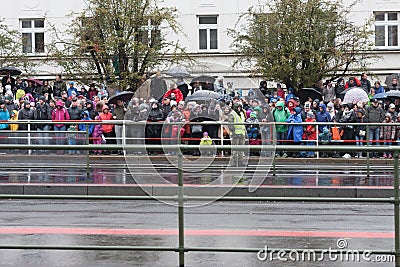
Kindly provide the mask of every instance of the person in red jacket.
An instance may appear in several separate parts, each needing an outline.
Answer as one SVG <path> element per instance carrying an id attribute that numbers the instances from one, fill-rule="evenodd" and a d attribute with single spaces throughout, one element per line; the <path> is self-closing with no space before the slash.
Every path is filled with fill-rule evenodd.
<path id="1" fill-rule="evenodd" d="M 183 96 L 182 92 L 178 89 L 175 83 L 171 83 L 170 85 L 170 89 L 164 94 L 163 99 L 165 98 L 169 98 L 176 101 L 176 103 L 183 101 Z M 170 94 L 175 95 L 175 99 L 172 98 Z"/>
<path id="2" fill-rule="evenodd" d="M 107 144 L 115 144 L 114 124 L 102 124 L 102 134 L 104 135 Z M 102 111 L 99 115 L 99 117 L 101 121 L 108 120 L 113 120 L 113 115 L 109 112 L 109 108 L 106 104 L 102 107 Z M 111 152 L 109 151 L 104 151 L 104 154 L 111 154 Z"/>
<path id="3" fill-rule="evenodd" d="M 70 120 L 70 117 L 68 111 L 64 106 L 64 105 L 63 101 L 59 100 L 56 103 L 56 107 L 52 112 L 51 116 L 53 121 L 59 121 L 61 122 L 54 124 L 54 130 L 55 132 L 62 131 L 60 132 L 66 131 L 66 124 L 62 123 L 61 121 L 63 121 Z M 64 133 L 56 133 L 55 135 L 56 141 L 56 145 L 65 145 L 66 143 L 66 134 Z M 59 150 L 58 149 L 57 154 L 63 154 L 64 152 L 65 151 Z"/>

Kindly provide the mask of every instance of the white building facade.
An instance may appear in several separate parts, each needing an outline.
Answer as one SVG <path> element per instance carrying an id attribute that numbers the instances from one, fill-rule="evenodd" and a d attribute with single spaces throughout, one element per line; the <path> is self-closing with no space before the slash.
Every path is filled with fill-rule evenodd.
<path id="1" fill-rule="evenodd" d="M 178 38 L 180 42 L 194 58 L 208 66 L 196 71 L 216 76 L 223 75 L 226 81 L 233 81 L 236 86 L 247 88 L 255 87 L 258 83 L 258 79 L 250 79 L 244 78 L 249 74 L 242 70 L 233 70 L 231 66 L 236 57 L 230 47 L 232 40 L 227 34 L 227 30 L 234 27 L 240 15 L 248 10 L 250 6 L 259 4 L 258 0 L 241 1 L 237 0 L 166 0 L 161 4 L 165 6 L 176 7 L 179 12 L 178 20 L 182 28 L 182 34 L 178 36 L 172 35 L 168 38 Z M 71 13 L 81 11 L 86 4 L 84 0 L 55 1 L 51 0 L 14 0 L 2 4 L 2 21 L 11 28 L 21 32 L 24 41 L 23 50 L 35 60 L 45 60 L 46 54 L 46 45 L 54 40 L 50 30 L 51 24 L 61 31 L 64 31 L 72 19 Z M 384 80 L 385 76 L 392 73 L 400 73 L 400 0 L 360 0 L 357 5 L 353 8 L 352 17 L 356 23 L 362 24 L 372 17 L 376 18 L 373 26 L 376 34 L 370 38 L 375 42 L 375 47 L 371 52 L 381 57 L 370 64 L 368 72 L 372 80 Z M 35 75 L 39 77 L 52 77 L 63 70 L 59 68 L 42 63 Z M 348 4 L 351 0 L 344 0 Z"/>

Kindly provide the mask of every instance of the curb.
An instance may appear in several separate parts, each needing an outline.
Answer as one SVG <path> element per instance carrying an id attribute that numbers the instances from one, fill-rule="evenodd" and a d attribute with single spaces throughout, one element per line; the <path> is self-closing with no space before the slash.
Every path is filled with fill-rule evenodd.
<path id="1" fill-rule="evenodd" d="M 219 197 L 224 195 L 228 196 L 247 197 L 322 197 L 349 198 L 386 198 L 393 197 L 394 193 L 393 187 L 374 187 L 370 188 L 366 187 L 319 187 L 287 186 L 283 187 L 267 186 L 262 186 L 255 191 L 251 193 L 247 186 L 235 186 L 226 194 L 228 188 L 224 186 L 191 186 L 189 185 L 184 187 L 184 195 L 191 196 L 200 196 Z M 0 188 L 0 194 L 37 195 L 80 195 L 97 196 L 101 195 L 114 196 L 174 196 L 178 194 L 178 187 L 167 185 L 155 185 L 143 186 L 143 190 L 139 185 L 103 185 L 59 184 L 3 184 Z"/>

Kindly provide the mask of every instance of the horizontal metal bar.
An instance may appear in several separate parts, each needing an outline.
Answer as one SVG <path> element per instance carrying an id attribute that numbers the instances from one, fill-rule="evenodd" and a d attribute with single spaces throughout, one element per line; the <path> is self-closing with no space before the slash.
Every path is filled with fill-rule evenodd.
<path id="1" fill-rule="evenodd" d="M 84 246 L 52 245 L 4 245 L 0 244 L 0 249 L 19 250 L 90 250 L 98 250 L 102 251 L 106 250 L 113 251 L 163 251 L 178 252 L 180 248 L 174 247 L 152 246 L 92 246 L 88 245 Z M 256 253 L 263 250 L 263 248 L 244 248 L 222 247 L 183 247 L 184 252 L 229 252 Z M 311 251 L 318 255 L 318 254 L 327 253 L 327 249 L 323 249 L 301 248 L 297 249 L 293 248 L 268 248 L 268 251 L 284 251 L 288 253 L 295 251 L 299 253 L 310 253 Z M 361 255 L 367 253 L 377 255 L 395 255 L 395 250 L 356 250 Z M 332 249 L 329 253 L 334 254 L 353 255 L 355 250 L 351 250 Z"/>
<path id="2" fill-rule="evenodd" d="M 210 200 L 223 201 L 263 201 L 286 202 L 360 202 L 393 203 L 394 198 L 347 198 L 325 197 L 228 197 L 221 197 L 217 199 L 211 196 L 192 196 L 184 195 L 182 200 L 189 201 L 206 201 Z M 74 200 L 78 199 L 83 200 L 172 200 L 176 201 L 179 199 L 177 195 L 171 196 L 121 196 L 87 195 L 36 195 L 14 194 L 0 194 L 0 199 L 53 199 Z M 175 186 L 178 190 L 178 186 Z"/>
<path id="3" fill-rule="evenodd" d="M 174 252 L 178 251 L 178 248 L 174 247 L 149 246 L 92 246 L 88 245 L 86 246 L 82 246 L 52 245 L 0 245 L 0 249 L 21 250 L 25 250 L 29 249 L 34 250 L 103 250 L 126 251 L 169 251 Z"/>
<path id="4" fill-rule="evenodd" d="M 263 250 L 262 248 L 243 248 L 221 247 L 185 247 L 185 251 L 196 251 L 201 252 L 199 251 L 208 252 L 243 252 L 256 253 Z M 356 251 L 361 255 L 364 253 L 368 253 L 378 255 L 378 254 L 383 255 L 395 255 L 395 250 L 348 250 L 336 249 L 332 248 L 331 254 L 341 254 L 346 255 L 346 251 L 350 255 Z M 277 253 L 280 251 L 284 251 L 288 253 L 295 251 L 299 253 L 315 252 L 315 254 L 322 254 L 322 253 L 326 254 L 328 253 L 327 249 L 321 249 L 303 248 L 299 249 L 293 248 L 271 248 L 267 247 L 269 252 L 273 251 Z"/>
<path id="5" fill-rule="evenodd" d="M 0 150 L 11 149 L 28 150 L 116 150 L 137 151 L 153 151 L 157 150 L 170 151 L 175 151 L 179 150 L 186 151 L 202 149 L 211 149 L 213 148 L 218 150 L 253 151 L 261 150 L 266 151 L 270 151 L 272 152 L 276 150 L 289 151 L 347 151 L 370 152 L 391 152 L 400 151 L 400 146 L 343 146 L 321 145 L 317 146 L 299 145 L 240 145 L 236 146 L 226 145 L 204 146 L 194 145 L 118 145 L 91 145 L 30 145 L 0 144 Z M 128 154 L 128 156 L 138 156 L 136 155 L 132 155 Z"/>

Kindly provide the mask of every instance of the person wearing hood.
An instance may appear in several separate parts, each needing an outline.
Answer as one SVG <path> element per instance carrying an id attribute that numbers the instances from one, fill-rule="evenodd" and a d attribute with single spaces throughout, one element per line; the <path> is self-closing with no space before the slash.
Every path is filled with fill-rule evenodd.
<path id="1" fill-rule="evenodd" d="M 10 114 L 5 105 L 5 104 L 3 100 L 0 100 L 0 120 L 5 121 L 6 121 L 10 119 Z M 6 130 L 10 127 L 8 126 L 10 125 L 2 123 L 1 125 L 0 123 L 0 130 Z"/>
<path id="2" fill-rule="evenodd" d="M 173 94 L 175 95 L 175 99 L 174 99 L 178 104 L 181 100 L 182 102 L 184 99 L 182 92 L 178 89 L 175 83 L 171 83 L 170 86 L 169 90 L 163 95 L 163 99 L 167 98 L 171 98 L 171 94 Z"/>
<path id="3" fill-rule="evenodd" d="M 316 116 L 316 122 L 321 123 L 327 122 L 331 122 L 332 119 L 329 113 L 327 112 L 326 111 L 326 105 L 322 103 L 320 103 L 319 106 L 319 110 Z M 328 127 L 329 130 L 329 126 L 321 124 L 319 124 L 318 127 L 318 132 L 321 133 L 322 133 L 324 127 Z"/>
<path id="4" fill-rule="evenodd" d="M 89 116 L 93 121 L 97 115 L 98 116 L 99 113 L 95 110 L 93 103 L 91 100 L 87 100 L 85 106 L 85 111 L 86 109 L 89 113 Z"/>
<path id="5" fill-rule="evenodd" d="M 288 90 L 288 94 L 286 95 L 285 102 L 288 103 L 292 98 L 293 100 L 295 96 L 293 92 L 294 92 L 293 88 L 289 88 Z"/>
<path id="6" fill-rule="evenodd" d="M 52 112 L 52 120 L 55 121 L 61 121 L 70 120 L 70 117 L 68 111 L 64 106 L 64 105 L 63 101 L 59 100 L 57 101 L 56 102 L 56 107 Z M 66 137 L 65 133 L 56 133 L 55 135 L 56 141 L 56 145 L 65 145 L 66 143 Z M 53 125 L 54 129 L 55 132 L 59 132 L 66 131 L 66 124 L 65 124 L 61 122 L 57 122 L 57 123 Z M 57 154 L 64 154 L 64 151 L 58 149 Z"/>
<path id="7" fill-rule="evenodd" d="M 244 119 L 241 115 L 241 110 L 238 108 L 242 106 L 236 102 L 233 106 L 233 108 L 229 114 L 229 123 L 233 123 L 228 126 L 230 130 L 231 136 L 231 143 L 233 147 L 239 145 L 245 145 L 246 127 L 245 129 L 244 123 Z M 244 152 L 242 151 L 237 151 L 233 149 L 232 150 L 232 154 L 234 162 L 232 167 L 245 167 L 246 165 L 243 161 L 244 156 Z"/>
<path id="8" fill-rule="evenodd" d="M 273 109 L 272 114 L 275 122 L 281 123 L 285 122 L 286 123 L 288 118 L 291 114 L 289 110 L 284 106 L 284 102 L 282 101 L 278 101 L 275 108 Z M 276 127 L 276 134 L 277 144 L 282 145 L 284 144 L 287 137 L 287 125 L 281 125 L 277 124 Z M 287 157 L 287 154 L 283 151 L 279 151 L 281 152 L 277 152 L 276 156 L 280 156 Z"/>
<path id="9" fill-rule="evenodd" d="M 301 109 L 297 106 L 294 110 L 294 114 L 290 115 L 286 122 L 291 124 L 288 127 L 287 139 L 289 140 L 293 140 L 293 144 L 296 145 L 300 145 L 302 140 L 303 132 L 303 125 L 293 125 L 293 123 L 302 123 L 301 113 Z M 294 157 L 300 157 L 300 156 L 299 152 L 293 152 L 292 155 Z"/>
<path id="10" fill-rule="evenodd" d="M 315 121 L 315 115 L 312 111 L 308 111 L 306 115 L 306 121 L 305 119 L 306 125 L 303 134 L 302 138 L 303 140 L 307 140 L 306 143 L 306 145 L 310 146 L 314 146 L 317 138 L 316 129 L 316 125 L 308 124 L 306 123 L 314 123 Z M 306 157 L 312 158 L 315 157 L 315 152 L 313 151 L 309 151 L 307 152 L 306 153 Z"/>
<path id="11" fill-rule="evenodd" d="M 89 136 L 91 136 L 93 132 L 94 126 L 96 125 L 92 124 L 79 124 L 78 128 L 79 130 L 80 131 L 85 132 L 87 131 Z M 88 111 L 87 110 L 83 110 L 81 114 L 81 121 L 92 121 L 92 120 Z M 87 129 L 89 130 L 86 130 Z"/>
<path id="12" fill-rule="evenodd" d="M 114 136 L 115 138 L 114 131 L 114 125 L 112 124 L 102 124 L 102 134 L 104 135 L 107 144 L 115 144 L 115 143 Z M 99 116 L 100 120 L 104 121 L 107 120 L 113 120 L 113 115 L 110 113 L 109 108 L 107 105 L 103 105 L 102 110 L 102 111 Z M 104 151 L 104 154 L 111 154 L 111 151 Z"/>
<path id="13" fill-rule="evenodd" d="M 68 97 L 72 97 L 72 92 L 75 92 L 76 96 L 78 94 L 78 90 L 74 87 L 74 82 L 72 81 L 70 82 L 69 83 L 69 87 L 67 91 L 68 95 Z"/>
<path id="14" fill-rule="evenodd" d="M 383 125 L 379 128 L 381 128 L 380 133 L 380 137 L 383 142 L 384 146 L 391 146 L 394 139 L 395 138 L 396 128 L 394 125 L 390 125 L 394 123 L 392 119 L 392 115 L 390 113 L 386 113 L 385 116 L 385 120 L 382 122 L 386 124 L 387 125 Z M 392 158 L 392 154 L 389 152 L 384 152 L 383 157 L 384 158 Z"/>
<path id="15" fill-rule="evenodd" d="M 34 119 L 37 120 L 51 120 L 51 111 L 52 113 L 50 106 L 46 103 L 45 98 L 44 96 L 40 96 L 34 112 Z M 52 127 L 48 124 L 36 124 L 36 128 L 38 132 L 38 144 L 43 145 L 49 145 L 49 132 L 51 128 Z M 45 153 L 46 151 L 42 150 L 44 151 L 37 151 L 40 153 Z"/>
<path id="16" fill-rule="evenodd" d="M 25 101 L 21 110 L 19 111 L 18 118 L 19 121 L 24 120 L 33 120 L 34 118 L 34 112 L 31 108 L 31 105 L 29 101 Z M 28 130 L 28 124 L 26 123 L 22 124 L 20 124 L 19 129 L 20 130 Z"/>
<path id="17" fill-rule="evenodd" d="M 287 107 L 289 110 L 291 114 L 294 114 L 295 113 L 294 109 L 295 109 L 297 104 L 294 99 L 291 99 L 287 102 L 286 103 Z"/>

